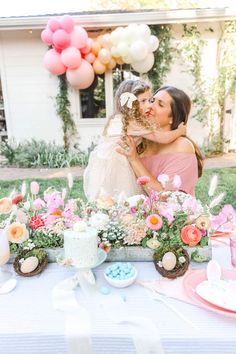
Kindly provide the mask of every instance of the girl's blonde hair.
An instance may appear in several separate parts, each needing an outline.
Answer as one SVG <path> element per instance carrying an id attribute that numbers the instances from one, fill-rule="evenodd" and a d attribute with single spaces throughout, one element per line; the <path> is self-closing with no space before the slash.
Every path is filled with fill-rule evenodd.
<path id="1" fill-rule="evenodd" d="M 143 81 L 139 80 L 126 80 L 121 83 L 116 91 L 115 96 L 114 113 L 108 120 L 105 126 L 103 131 L 103 135 L 107 135 L 107 130 L 111 121 L 115 115 L 120 114 L 122 117 L 122 135 L 124 138 L 127 134 L 128 126 L 131 120 L 134 120 L 143 127 L 149 129 L 153 129 L 149 123 L 144 115 L 142 114 L 138 100 L 132 102 L 132 108 L 127 108 L 127 104 L 121 105 L 120 96 L 121 98 L 122 93 L 129 92 L 137 96 L 151 89 L 150 88 L 149 84 Z"/>

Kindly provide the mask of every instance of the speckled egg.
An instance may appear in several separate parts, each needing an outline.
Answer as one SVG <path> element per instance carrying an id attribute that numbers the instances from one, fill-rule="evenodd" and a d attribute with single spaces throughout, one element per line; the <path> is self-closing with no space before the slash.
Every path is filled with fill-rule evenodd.
<path id="1" fill-rule="evenodd" d="M 39 261 L 37 257 L 33 256 L 26 258 L 22 263 L 20 269 L 22 273 L 29 273 L 35 270 L 37 267 L 39 263 Z"/>
<path id="2" fill-rule="evenodd" d="M 172 252 L 168 252 L 166 253 L 165 253 L 162 259 L 162 264 L 164 269 L 168 271 L 172 270 L 174 269 L 176 265 L 176 260 L 177 262 L 175 254 Z"/>

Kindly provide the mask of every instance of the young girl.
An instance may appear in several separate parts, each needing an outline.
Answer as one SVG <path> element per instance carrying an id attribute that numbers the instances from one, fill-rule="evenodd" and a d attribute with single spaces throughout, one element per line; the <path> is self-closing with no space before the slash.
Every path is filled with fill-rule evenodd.
<path id="1" fill-rule="evenodd" d="M 121 192 L 128 197 L 133 195 L 143 193 L 143 189 L 137 184 L 135 175 L 126 157 L 118 153 L 116 150 L 118 146 L 117 142 L 121 139 L 125 141 L 125 137 L 128 135 L 134 136 L 137 147 L 141 146 L 142 138 L 165 144 L 172 142 L 180 136 L 186 134 L 186 127 L 182 124 L 175 130 L 164 132 L 157 129 L 155 122 L 150 121 L 144 116 L 146 105 L 150 97 L 150 86 L 145 82 L 138 80 L 126 80 L 121 83 L 115 94 L 115 114 L 110 118 L 105 126 L 101 140 L 94 150 L 90 153 L 89 161 L 84 173 L 84 192 L 89 201 L 95 200 L 102 196 L 105 197 L 118 197 Z"/>

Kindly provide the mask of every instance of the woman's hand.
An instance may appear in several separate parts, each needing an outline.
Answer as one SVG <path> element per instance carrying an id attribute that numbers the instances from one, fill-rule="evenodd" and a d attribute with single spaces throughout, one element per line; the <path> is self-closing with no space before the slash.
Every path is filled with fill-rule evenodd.
<path id="1" fill-rule="evenodd" d="M 116 151 L 121 154 L 127 157 L 129 161 L 133 161 L 139 158 L 138 157 L 138 156 L 135 143 L 133 138 L 129 136 L 128 135 L 125 139 L 125 141 L 119 140 L 118 143 L 119 147 L 116 148 Z"/>

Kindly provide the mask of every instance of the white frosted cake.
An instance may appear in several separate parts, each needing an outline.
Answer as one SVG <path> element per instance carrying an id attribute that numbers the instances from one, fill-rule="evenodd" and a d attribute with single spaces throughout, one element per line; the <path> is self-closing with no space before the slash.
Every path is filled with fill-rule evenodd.
<path id="1" fill-rule="evenodd" d="M 73 259 L 72 260 L 73 265 L 79 268 L 89 268 L 96 264 L 98 260 L 98 247 L 97 230 L 91 227 L 87 227 L 85 223 L 79 222 L 75 225 L 73 230 L 64 230 L 64 248 L 65 258 Z"/>

